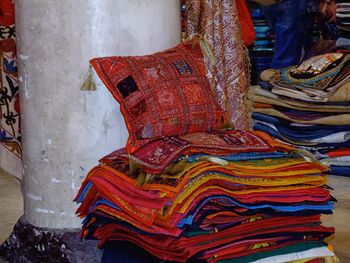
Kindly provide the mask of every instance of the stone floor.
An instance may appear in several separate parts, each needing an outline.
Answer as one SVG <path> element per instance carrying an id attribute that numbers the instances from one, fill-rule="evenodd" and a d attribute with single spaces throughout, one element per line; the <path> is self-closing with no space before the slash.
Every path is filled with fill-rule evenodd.
<path id="1" fill-rule="evenodd" d="M 339 257 L 342 263 L 346 263 L 350 262 L 350 177 L 332 176 L 328 176 L 328 185 L 333 188 L 332 195 L 339 201 L 335 205 L 334 215 L 324 215 L 322 218 L 323 225 L 327 226 L 331 226 L 335 227 L 335 238 L 332 242 L 334 248 L 337 256 Z"/>
<path id="2" fill-rule="evenodd" d="M 5 173 L 0 170 L 0 201 L 1 199 L 0 206 L 0 244 L 2 244 L 10 235 L 15 224 L 18 220 L 23 214 L 23 198 L 21 193 L 20 184 L 18 180 L 11 176 Z"/>
<path id="3" fill-rule="evenodd" d="M 350 228 L 348 224 L 350 224 L 350 178 L 345 177 L 329 176 L 328 178 L 330 186 L 335 189 L 332 194 L 338 201 L 335 205 L 335 210 L 333 215 L 327 215 L 322 218 L 324 225 L 329 226 L 334 226 L 336 229 L 336 234 L 335 238 L 332 242 L 336 252 L 342 263 L 346 263 L 350 262 Z M 10 176 L 5 174 L 0 171 L 0 244 L 6 240 L 10 234 L 15 224 L 23 213 L 23 198 L 20 189 L 20 185 L 17 180 Z"/>

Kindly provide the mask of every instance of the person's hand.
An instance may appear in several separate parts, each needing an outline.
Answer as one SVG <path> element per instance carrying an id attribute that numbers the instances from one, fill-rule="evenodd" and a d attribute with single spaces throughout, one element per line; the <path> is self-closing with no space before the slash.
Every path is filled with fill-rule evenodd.
<path id="1" fill-rule="evenodd" d="M 326 0 L 324 5 L 323 6 L 322 11 L 321 11 L 323 15 L 327 18 L 328 22 L 332 22 L 335 21 L 336 17 L 336 8 L 337 8 L 336 4 L 334 0 Z"/>

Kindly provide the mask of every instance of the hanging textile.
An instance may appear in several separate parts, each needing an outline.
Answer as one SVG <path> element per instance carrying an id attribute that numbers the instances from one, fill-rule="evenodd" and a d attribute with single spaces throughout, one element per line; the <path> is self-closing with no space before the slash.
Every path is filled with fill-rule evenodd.
<path id="1" fill-rule="evenodd" d="M 254 25 L 248 8 L 246 3 L 245 0 L 236 0 L 236 4 L 238 13 L 239 19 L 241 26 L 242 37 L 244 42 L 244 45 L 248 47 L 252 46 L 255 40 L 256 36 Z"/>
<path id="2" fill-rule="evenodd" d="M 17 78 L 18 71 L 17 70 L 15 34 L 15 28 L 14 5 L 13 0 L 1 0 L 0 5 L 0 89 L 0 168 L 21 179 L 22 164 L 21 155 L 20 132 L 20 116 L 19 93 Z"/>
<path id="3" fill-rule="evenodd" d="M 246 99 L 246 92 L 248 84 L 248 80 L 245 59 L 245 54 L 236 2 L 233 0 L 188 0 L 186 4 L 186 16 L 187 20 L 186 27 L 186 32 L 188 37 L 195 34 L 199 34 L 203 36 L 210 48 L 213 55 L 211 59 L 207 58 L 208 76 L 216 97 L 220 104 L 227 112 L 233 124 L 235 129 L 248 129 L 248 119 Z"/>

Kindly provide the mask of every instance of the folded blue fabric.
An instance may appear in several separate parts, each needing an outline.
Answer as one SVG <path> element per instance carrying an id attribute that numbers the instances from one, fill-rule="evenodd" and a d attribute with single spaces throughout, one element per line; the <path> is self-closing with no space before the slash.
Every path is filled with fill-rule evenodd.
<path id="1" fill-rule="evenodd" d="M 337 132 L 346 131 L 350 131 L 350 125 L 314 125 L 299 127 L 292 126 L 290 122 L 279 118 L 264 114 L 260 113 L 253 113 L 252 116 L 253 119 L 273 124 L 278 132 L 283 136 L 290 139 L 295 140 L 310 140 L 327 136 Z"/>
<path id="2" fill-rule="evenodd" d="M 264 124 L 260 123 L 256 123 L 253 127 L 253 130 L 260 131 L 262 131 L 266 133 L 274 138 L 277 138 L 283 140 L 283 139 L 279 132 L 268 126 Z"/>
<path id="3" fill-rule="evenodd" d="M 161 260 L 155 257 L 140 247 L 128 242 L 120 241 L 114 241 L 106 244 L 104 250 L 101 263 L 113 263 L 117 262 L 130 263 L 152 263 L 161 262 Z"/>
<path id="4" fill-rule="evenodd" d="M 343 176 L 350 177 L 350 166 L 335 166 L 331 165 L 330 168 L 331 170 L 327 173 L 330 174 L 331 174 Z"/>
<path id="5" fill-rule="evenodd" d="M 271 209 L 283 212 L 293 212 L 305 210 L 315 210 L 319 211 L 328 210 L 334 210 L 333 204 L 329 201 L 327 201 L 327 204 L 302 204 L 304 203 L 290 205 L 286 204 L 280 204 L 266 203 L 257 205 L 249 204 L 244 204 L 230 197 L 224 196 L 212 196 L 208 197 L 201 202 L 194 211 L 186 217 L 181 220 L 177 227 L 182 227 L 185 225 L 191 225 L 193 222 L 193 220 L 202 205 L 211 200 L 219 199 L 221 202 L 225 202 L 229 206 L 237 206 L 252 210 L 266 208 L 271 208 Z"/>
<path id="6" fill-rule="evenodd" d="M 274 124 L 288 124 L 289 122 L 283 119 L 282 119 L 272 116 L 260 113 L 254 112 L 252 115 L 252 117 L 253 119 Z"/>
<path id="7" fill-rule="evenodd" d="M 214 156 L 217 158 L 223 159 L 227 161 L 231 161 L 250 160 L 257 160 L 269 158 L 293 157 L 297 157 L 301 155 L 297 154 L 288 154 L 280 152 L 263 153 L 255 152 L 249 152 L 247 153 L 243 153 L 226 155 Z M 193 162 L 202 157 L 212 156 L 213 155 L 203 154 L 196 154 L 189 156 L 187 159 L 188 162 Z"/>
<path id="8" fill-rule="evenodd" d="M 265 132 L 271 136 L 285 141 L 285 139 L 283 138 L 292 139 L 282 134 L 277 130 L 276 130 L 271 127 L 261 123 L 257 123 L 253 126 L 253 130 L 256 130 Z M 321 143 L 315 144 L 310 147 L 315 148 L 321 147 L 326 147 L 330 149 L 336 149 L 341 148 L 350 147 L 350 141 L 345 141 L 347 142 L 337 143 Z M 301 145 L 305 147 L 308 147 L 308 143 L 303 144 L 303 140 L 301 136 L 297 138 L 297 134 L 294 135 L 296 135 L 294 140 L 298 141 L 298 145 L 300 146 Z"/>

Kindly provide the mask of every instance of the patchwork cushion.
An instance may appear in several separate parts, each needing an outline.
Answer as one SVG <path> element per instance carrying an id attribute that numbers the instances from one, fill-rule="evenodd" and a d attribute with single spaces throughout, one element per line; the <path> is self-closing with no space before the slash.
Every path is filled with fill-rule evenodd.
<path id="1" fill-rule="evenodd" d="M 127 148 L 128 152 L 133 152 L 140 146 L 156 138 L 210 130 L 219 130 L 226 121 L 226 114 L 215 100 L 211 92 L 206 76 L 206 71 L 199 41 L 193 40 L 179 44 L 174 48 L 150 55 L 142 56 L 109 57 L 95 58 L 90 61 L 98 74 L 120 105 L 129 133 Z"/>

